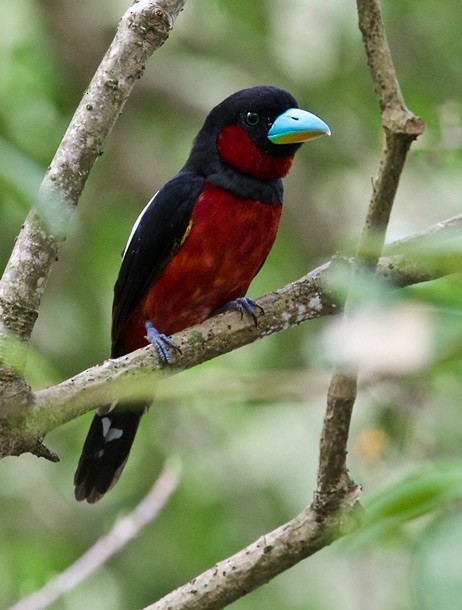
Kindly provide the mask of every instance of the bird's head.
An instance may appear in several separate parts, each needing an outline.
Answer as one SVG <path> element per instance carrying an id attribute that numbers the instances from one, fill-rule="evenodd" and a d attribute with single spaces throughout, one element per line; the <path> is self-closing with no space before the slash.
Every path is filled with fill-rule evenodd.
<path id="1" fill-rule="evenodd" d="M 299 108 L 296 101 L 291 94 L 279 88 L 270 86 L 260 86 L 239 91 L 228 97 L 211 111 L 196 139 L 193 151 L 201 157 L 205 151 L 211 156 L 216 153 L 224 163 L 242 172 L 264 180 L 280 178 L 286 175 L 289 170 L 295 153 L 302 143 L 322 135 L 331 135 L 327 125 L 315 115 Z"/>

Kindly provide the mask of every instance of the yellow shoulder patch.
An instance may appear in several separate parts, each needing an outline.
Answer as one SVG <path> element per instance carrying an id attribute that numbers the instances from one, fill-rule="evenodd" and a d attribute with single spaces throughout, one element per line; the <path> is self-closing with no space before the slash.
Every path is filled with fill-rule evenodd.
<path id="1" fill-rule="evenodd" d="M 185 232 L 181 240 L 180 245 L 180 246 L 183 245 L 191 230 L 193 223 L 192 218 L 189 222 Z"/>

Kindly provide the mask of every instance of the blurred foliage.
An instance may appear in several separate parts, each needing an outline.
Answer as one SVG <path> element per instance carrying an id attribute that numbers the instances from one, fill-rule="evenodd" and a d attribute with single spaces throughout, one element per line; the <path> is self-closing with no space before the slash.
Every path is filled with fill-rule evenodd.
<path id="1" fill-rule="evenodd" d="M 333 136 L 304 146 L 286 183 L 286 205 L 277 245 L 249 291 L 256 297 L 299 277 L 337 251 L 350 255 L 359 236 L 381 145 L 380 120 L 357 27 L 354 3 L 334 0 L 195 0 L 187 3 L 166 45 L 156 53 L 130 99 L 91 178 L 51 276 L 34 333 L 27 377 L 36 388 L 52 384 L 102 360 L 108 355 L 112 288 L 130 226 L 149 197 L 183 165 L 193 138 L 210 107 L 238 88 L 267 83 L 290 89 L 300 105 L 320 115 L 331 127 Z M 182 485 L 160 518 L 91 579 L 53 607 L 57 609 L 139 609 L 296 514 L 310 499 L 315 482 L 318 443 L 332 354 L 323 337 L 332 320 L 320 320 L 262 341 L 164 383 L 154 407 L 144 421 L 121 483 L 97 506 L 77 505 L 72 496 L 72 476 L 90 418 L 82 418 L 48 435 L 46 441 L 63 459 L 57 466 L 26 455 L 1 461 L 0 596 L 2 608 L 39 587 L 74 560 L 147 492 L 167 455 L 177 455 L 184 463 Z M 425 312 L 415 320 L 426 329 L 428 357 L 408 374 L 384 370 L 365 375 L 355 411 L 349 458 L 352 477 L 364 484 L 365 523 L 362 532 L 306 561 L 232 607 L 241 610 L 409 610 L 458 607 L 461 594 L 460 576 L 462 436 L 460 422 L 462 320 L 460 275 L 393 293 L 373 282 L 362 291 L 380 319 L 387 309 Z M 3 0 L 0 5 L 0 262 L 4 266 L 42 175 L 129 1 Z M 428 129 L 410 153 L 390 226 L 390 241 L 460 212 L 462 133 L 460 92 L 462 88 L 460 20 L 462 7 L 459 1 L 387 0 L 383 3 L 387 30 L 403 91 L 411 109 L 425 119 Z M 396 351 L 410 341 L 397 329 Z"/>

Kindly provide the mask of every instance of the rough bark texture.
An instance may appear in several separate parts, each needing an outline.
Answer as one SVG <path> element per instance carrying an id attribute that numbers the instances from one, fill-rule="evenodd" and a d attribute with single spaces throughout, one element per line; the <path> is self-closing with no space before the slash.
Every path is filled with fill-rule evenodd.
<path id="1" fill-rule="evenodd" d="M 49 167 L 41 187 L 42 209 L 46 211 L 45 217 L 41 219 L 36 211 L 31 211 L 24 224 L 0 283 L 0 344 L 8 345 L 17 340 L 27 345 L 36 319 L 51 267 L 57 257 L 60 243 L 65 236 L 68 221 L 79 199 L 93 165 L 102 152 L 105 142 L 127 99 L 135 82 L 142 73 L 146 62 L 154 51 L 165 42 L 176 18 L 187 0 L 137 0 L 121 19 L 116 35 L 88 88 Z M 30 389 L 21 378 L 25 360 L 25 349 L 16 349 L 11 362 L 11 349 L 1 349 L 0 354 L 0 404 L 13 408 L 31 402 Z"/>
<path id="2" fill-rule="evenodd" d="M 316 318 L 340 313 L 343 307 L 334 297 L 330 287 L 340 267 L 344 273 L 351 272 L 355 263 L 354 259 L 337 257 L 312 271 L 302 278 L 258 300 L 266 312 L 258 318 L 258 327 L 247 317 L 241 319 L 235 311 L 208 320 L 202 324 L 173 336 L 182 351 L 181 356 L 172 352 L 173 366 L 162 369 L 155 349 L 145 348 L 115 360 L 109 360 L 53 387 L 35 392 L 30 408 L 24 411 L 10 428 L 7 438 L 0 437 L 0 453 L 7 454 L 15 446 L 14 454 L 30 450 L 30 445 L 35 446 L 36 440 L 55 428 L 113 399 L 136 395 L 143 398 L 151 396 L 153 383 L 164 377 L 172 375 L 267 336 Z M 462 225 L 462 214 L 438 224 L 415 236 L 389 245 L 386 250 L 387 255 L 379 260 L 377 272 L 394 286 L 404 286 L 434 279 L 448 273 L 446 268 L 422 260 L 421 251 L 430 246 L 459 238 Z"/>
<path id="3" fill-rule="evenodd" d="M 385 240 L 386 231 L 406 156 L 412 142 L 424 129 L 424 124 L 406 108 L 394 67 L 383 24 L 378 0 L 358 0 L 357 4 L 360 27 L 376 95 L 382 115 L 382 122 L 385 134 L 385 147 L 382 153 L 356 257 L 356 264 L 352 276 L 352 283 L 356 273 L 361 273 L 363 269 L 374 270 L 377 266 Z M 332 503 L 334 507 L 353 484 L 349 478 L 346 462 L 348 437 L 352 412 L 357 393 L 357 369 L 346 370 L 338 366 L 334 368 L 327 396 L 327 405 L 320 445 L 320 456 L 316 497 L 318 501 Z M 348 297 L 344 314 L 347 318 L 353 304 L 353 299 Z"/>
<path id="4" fill-rule="evenodd" d="M 378 0 L 357 0 L 359 22 L 382 118 L 386 144 L 381 158 L 357 255 L 355 262 L 337 259 L 313 271 L 304 278 L 261 299 L 258 303 L 266 310 L 257 327 L 232 313 L 219 316 L 173 337 L 183 351 L 181 358 L 173 354 L 174 365 L 167 371 L 158 372 L 159 377 L 185 369 L 262 337 L 319 316 L 334 314 L 343 307 L 332 299 L 329 289 L 329 275 L 334 265 L 352 265 L 354 274 L 363 268 L 377 269 L 398 285 L 438 277 L 439 269 L 419 264 L 409 247 L 409 241 L 389 249 L 386 258 L 379 260 L 398 182 L 411 143 L 423 130 L 423 122 L 407 110 L 398 83 L 385 35 Z M 77 202 L 89 173 L 136 79 L 141 75 L 146 59 L 165 39 L 184 2 L 138 0 L 123 17 L 116 36 L 82 101 L 44 180 L 41 192 L 56 212 L 50 227 L 33 212 L 26 221 L 0 286 L 0 339 L 6 339 L 11 329 L 27 344 L 49 272 L 70 215 Z M 187 609 L 209 610 L 222 608 L 356 527 L 360 508 L 358 502 L 360 487 L 349 479 L 346 464 L 346 453 L 351 415 L 356 396 L 357 372 L 337 368 L 331 380 L 321 441 L 317 487 L 313 502 L 293 520 L 261 538 L 152 605 L 147 610 Z M 146 348 L 116 360 L 110 360 L 54 387 L 32 394 L 20 377 L 24 353 L 19 349 L 14 368 L 0 371 L 0 386 L 3 396 L 0 406 L 0 425 L 0 453 L 12 455 L 27 451 L 49 456 L 37 439 L 53 428 L 113 398 L 152 391 L 153 372 L 160 369 L 155 349 Z M 428 234 L 461 227 L 460 216 Z M 11 417 L 12 397 L 24 406 Z M 346 316 L 353 305 L 351 299 L 346 304 Z"/>
<path id="5" fill-rule="evenodd" d="M 181 347 L 182 355 L 172 353 L 173 366 L 162 370 L 156 351 L 150 348 L 144 348 L 115 360 L 108 360 L 52 387 L 31 394 L 32 400 L 11 419 L 11 412 L 0 405 L 0 415 L 4 423 L 0 439 L 0 455 L 17 455 L 27 452 L 45 451 L 37 440 L 53 429 L 115 398 L 132 397 L 151 397 L 154 384 L 160 379 L 190 368 L 256 340 L 316 318 L 341 313 L 343 305 L 335 299 L 331 290 L 332 279 L 341 267 L 344 274 L 353 270 L 355 259 L 337 257 L 312 271 L 302 278 L 262 298 L 258 302 L 266 312 L 258 318 L 258 327 L 247 316 L 241 320 L 236 311 L 221 315 L 174 336 L 174 340 Z M 389 245 L 386 249 L 386 256 L 379 260 L 378 273 L 396 287 L 432 280 L 448 273 L 446 266 L 435 264 L 433 259 L 422 260 L 422 251 L 438 244 L 459 240 L 462 226 L 462 214 L 434 226 L 421 233 Z"/>
<path id="6" fill-rule="evenodd" d="M 358 514 L 355 505 L 361 489 L 355 488 L 349 495 L 344 497 L 341 509 L 335 512 L 309 507 L 292 520 L 260 538 L 234 555 L 220 562 L 185 585 L 143 610 L 185 610 L 189 609 L 218 610 L 262 585 L 279 574 L 328 545 L 341 535 L 347 533 L 348 529 L 357 527 Z"/>

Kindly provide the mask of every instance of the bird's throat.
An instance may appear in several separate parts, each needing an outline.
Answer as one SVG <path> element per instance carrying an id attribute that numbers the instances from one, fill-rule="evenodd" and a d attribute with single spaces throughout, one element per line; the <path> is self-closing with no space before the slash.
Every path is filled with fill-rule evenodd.
<path id="1" fill-rule="evenodd" d="M 293 161 L 293 156 L 285 157 L 276 157 L 261 151 L 258 148 L 250 139 L 243 129 L 236 125 L 229 125 L 220 130 L 217 137 L 217 150 L 221 159 L 230 166 L 244 173 L 263 180 L 273 180 L 282 178 L 288 173 Z"/>

